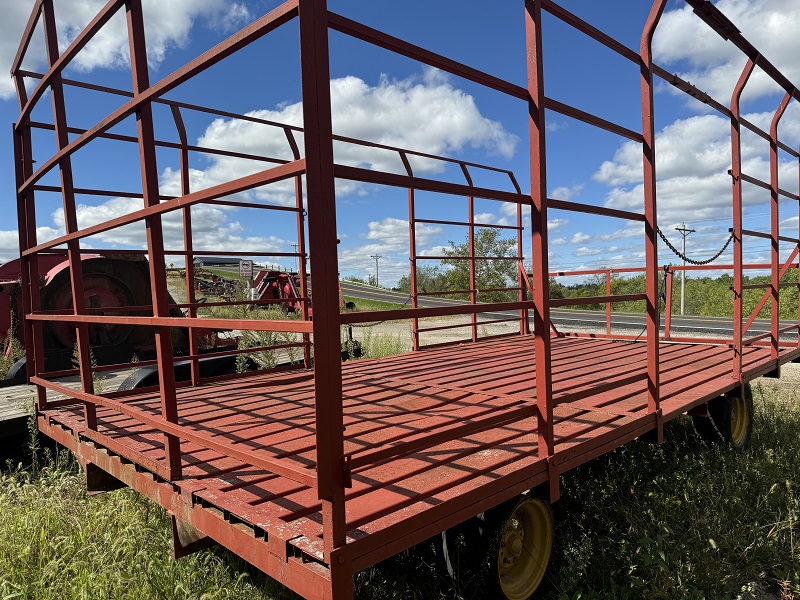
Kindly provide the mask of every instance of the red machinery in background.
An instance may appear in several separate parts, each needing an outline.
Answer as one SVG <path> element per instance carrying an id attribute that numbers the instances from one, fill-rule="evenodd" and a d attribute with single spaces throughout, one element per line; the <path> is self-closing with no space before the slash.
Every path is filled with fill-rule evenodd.
<path id="1" fill-rule="evenodd" d="M 280 305 L 286 312 L 293 313 L 299 310 L 301 306 L 300 279 L 296 273 L 289 273 L 273 270 L 259 270 L 256 274 L 253 281 L 253 299 L 258 301 L 269 300 L 279 301 Z"/>
<path id="2" fill-rule="evenodd" d="M 86 306 L 97 314 L 136 315 L 152 309 L 151 291 L 148 262 L 143 256 L 130 254 L 110 255 L 87 255 L 82 256 Z M 152 327 L 100 323 L 89 325 L 89 341 L 94 361 L 99 365 L 118 364 L 132 359 L 149 360 L 155 356 L 155 335 Z M 21 300 L 20 260 L 14 260 L 0 266 L 0 331 L 4 334 L 3 353 L 10 358 L 14 342 L 24 347 L 23 331 L 20 326 Z M 68 261 L 61 255 L 43 255 L 39 261 L 39 280 L 41 310 L 69 313 L 74 309 Z M 51 371 L 64 371 L 72 368 L 76 338 L 75 327 L 61 321 L 50 321 L 43 326 L 43 345 L 46 370 Z M 236 346 L 236 339 L 219 337 L 220 330 L 197 328 L 193 333 L 205 347 Z M 235 365 L 235 357 L 215 357 L 201 360 L 203 374 L 214 375 L 229 372 Z M 174 327 L 171 336 L 174 351 L 177 356 L 189 353 L 189 329 Z M 26 360 L 22 358 L 13 365 L 0 385 L 10 385 L 24 382 L 26 378 Z M 180 308 L 174 307 L 169 310 L 172 317 L 184 317 Z M 176 377 L 181 378 L 179 362 L 176 366 Z"/>
<path id="3" fill-rule="evenodd" d="M 289 313 L 293 313 L 300 310 L 302 301 L 300 278 L 298 274 L 272 270 L 261 270 L 256 273 L 253 283 L 253 301 L 276 303 L 280 304 L 283 310 Z M 357 309 L 354 302 L 345 302 L 340 284 L 338 288 L 339 308 L 351 311 Z M 309 303 L 309 315 L 313 315 L 313 304 Z M 309 281 L 309 296 L 311 295 Z"/>

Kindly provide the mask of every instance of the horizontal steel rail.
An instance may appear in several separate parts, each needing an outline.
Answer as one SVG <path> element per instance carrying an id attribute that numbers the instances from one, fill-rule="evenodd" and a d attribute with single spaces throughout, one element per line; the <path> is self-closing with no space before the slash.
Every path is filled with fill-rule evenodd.
<path id="1" fill-rule="evenodd" d="M 373 171 L 368 169 L 337 164 L 334 167 L 334 174 L 337 178 L 355 181 L 434 192 L 438 192 L 453 195 L 466 196 L 530 205 L 532 201 L 529 195 L 447 182 L 405 175 Z"/>
<path id="2" fill-rule="evenodd" d="M 72 155 L 87 144 L 99 134 L 107 131 L 128 117 L 141 107 L 173 89 L 221 61 L 227 56 L 251 43 L 296 17 L 297 13 L 297 0 L 286 0 L 282 5 L 260 18 L 150 87 L 116 110 L 85 133 L 79 136 L 43 163 L 18 189 L 18 193 L 22 193 L 38 181 L 65 158 Z M 81 36 L 69 48 L 73 48 L 79 40 L 85 44 L 91 36 Z M 56 71 L 50 70 L 42 81 L 55 75 Z M 17 127 L 24 123 L 24 110 Z M 121 0 L 111 0 L 115 4 L 121 4 Z M 68 56 L 69 49 L 61 56 Z M 41 82 L 38 87 L 44 87 Z"/>
<path id="3" fill-rule="evenodd" d="M 410 308 L 391 310 L 368 311 L 340 314 L 340 323 L 345 324 L 401 319 L 446 316 L 487 312 L 497 312 L 505 310 L 511 310 L 531 308 L 532 303 L 528 301 L 514 302 L 485 303 L 476 305 L 466 304 L 459 304 L 451 306 L 419 308 Z"/>
<path id="4" fill-rule="evenodd" d="M 646 294 L 624 294 L 622 295 L 601 296 L 583 297 L 550 299 L 550 305 L 554 307 L 573 305 L 596 304 L 600 304 L 620 302 L 642 301 L 647 299 Z"/>
<path id="5" fill-rule="evenodd" d="M 116 324 L 120 323 L 137 326 L 194 327 L 206 328 L 235 329 L 253 331 L 268 331 L 306 333 L 311 333 L 313 329 L 310 321 L 241 319 L 172 317 L 107 316 L 97 315 L 59 315 L 34 313 L 25 316 L 27 320 L 36 321 L 101 324 Z"/>
<path id="6" fill-rule="evenodd" d="M 644 222 L 645 218 L 643 214 L 629 211 L 614 209 L 569 201 L 548 198 L 548 208 L 552 209 L 583 213 L 635 221 Z"/>
<path id="7" fill-rule="evenodd" d="M 305 169 L 305 159 L 300 159 L 288 164 L 282 165 L 228 182 L 214 186 L 156 205 L 127 214 L 56 238 L 48 242 L 37 245 L 22 252 L 22 256 L 29 256 L 65 243 L 100 233 L 157 215 L 168 213 L 186 207 L 216 199 L 225 196 L 291 178 L 304 173 Z"/>
<path id="8" fill-rule="evenodd" d="M 293 466 L 277 458 L 261 457 L 251 452 L 241 450 L 232 443 L 219 442 L 219 437 L 193 431 L 190 427 L 169 422 L 162 418 L 153 415 L 131 404 L 120 402 L 94 394 L 85 393 L 39 377 L 31 377 L 31 382 L 61 394 L 98 406 L 103 406 L 135 419 L 143 424 L 231 457 L 313 488 L 317 478 L 310 469 Z"/>

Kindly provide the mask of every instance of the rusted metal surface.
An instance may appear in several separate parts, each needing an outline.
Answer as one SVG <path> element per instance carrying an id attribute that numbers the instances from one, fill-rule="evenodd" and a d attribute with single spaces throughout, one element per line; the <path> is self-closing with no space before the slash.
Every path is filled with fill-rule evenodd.
<path id="1" fill-rule="evenodd" d="M 550 0 L 523 0 L 528 81 L 523 87 L 328 11 L 324 0 L 289 0 L 158 82 L 149 82 L 141 0 L 110 0 L 68 47 L 59 52 L 53 0 L 38 0 L 12 66 L 21 115 L 14 127 L 25 343 L 32 384 L 36 384 L 39 429 L 70 448 L 92 473 L 93 490 L 128 484 L 171 511 L 178 555 L 216 540 L 307 598 L 346 600 L 354 595 L 352 574 L 526 490 L 543 484 L 556 500 L 560 474 L 648 432 L 661 439 L 663 422 L 690 411 L 701 412 L 705 402 L 800 356 L 799 344 L 780 335 L 800 328 L 779 324 L 780 295 L 781 279 L 797 263 L 799 238 L 779 235 L 778 198 L 800 199 L 778 185 L 778 149 L 800 159 L 778 136 L 779 120 L 800 92 L 707 1 L 687 0 L 701 20 L 730 40 L 749 59 L 728 107 L 652 62 L 651 40 L 667 0 L 654 0 L 638 49 L 632 50 Z M 429 65 L 524 103 L 527 109 L 530 189 L 523 192 L 513 171 L 333 134 L 328 39 L 330 30 Z M 658 259 L 654 76 L 662 79 L 731 119 L 732 158 L 733 264 L 662 268 Z M 203 253 L 193 239 L 191 207 L 205 204 L 295 214 L 296 252 L 213 251 L 225 256 L 277 256 L 298 259 L 300 320 L 200 318 L 191 258 Z M 335 183 L 337 179 L 401 188 L 407 193 L 411 309 L 339 314 Z M 303 127 L 166 98 L 165 94 L 290 21 L 299 31 Z M 642 145 L 644 198 L 641 212 L 597 207 L 547 196 L 546 111 L 574 119 Z M 542 53 L 543 13 L 551 15 L 639 67 L 642 131 L 636 131 L 546 96 Z M 548 261 L 547 214 L 554 209 L 641 223 L 646 265 L 639 269 L 614 269 L 619 274 L 645 273 L 644 293 L 613 295 L 610 269 L 550 273 Z M 136 223 L 146 226 L 147 250 L 122 250 L 123 255 L 148 254 L 152 297 L 150 306 L 86 307 L 81 244 L 85 238 Z M 675 337 L 670 330 L 672 272 L 712 268 L 733 270 L 734 335 L 729 339 Z M 98 323 L 153 327 L 157 333 L 155 360 L 140 363 L 159 366 L 159 386 L 113 393 L 94 390 L 93 376 L 116 366 L 92 367 L 87 330 Z M 297 341 L 253 348 L 249 352 L 303 348 L 303 361 L 250 373 L 200 374 L 201 350 L 194 332 L 211 328 L 292 333 Z M 133 92 L 64 78 L 63 70 L 115 14 L 126 11 L 133 81 Z M 277 128 L 286 139 L 292 159 L 190 144 L 183 118 L 190 112 Z M 142 193 L 75 187 L 71 157 L 96 139 L 137 146 Z M 342 364 L 340 326 L 389 319 L 411 319 L 413 354 Z M 767 132 L 740 116 L 739 98 L 756 65 L 787 92 Z M 189 156 L 194 154 L 261 162 L 261 171 L 201 190 L 189 188 Z M 87 129 L 68 127 L 63 89 L 70 86 L 123 98 L 123 105 Z M 39 265 L 55 255 L 69 257 L 73 307 L 42 311 L 39 293 Z M 76 330 L 80 369 L 46 372 L 42 342 L 44 322 L 56 322 Z M 142 198 L 142 208 L 121 217 L 79 229 L 74 195 Z M 435 293 L 418 289 L 417 265 L 442 259 L 467 261 L 469 289 Z M 467 256 L 431 256 L 417 248 L 416 224 L 462 227 L 467 233 Z M 592 334 L 555 330 L 550 308 L 570 304 L 604 304 L 606 331 Z M 335 163 L 334 142 L 393 153 L 404 166 L 399 174 Z M 36 192 L 61 194 L 66 234 L 43 243 L 36 239 Z M 770 142 L 770 182 L 763 182 L 741 172 L 741 127 Z M 605 296 L 551 300 L 549 277 L 604 275 Z M 770 232 L 745 229 L 741 203 L 743 183 L 770 191 Z M 445 194 L 466 200 L 467 220 L 421 218 L 419 191 Z M 647 327 L 644 336 L 618 335 L 610 328 L 613 303 L 644 301 Z M 295 197 L 288 207 L 248 202 L 230 196 L 281 181 L 292 181 Z M 159 194 L 156 150 L 179 152 L 180 196 Z M 506 288 L 477 289 L 480 262 L 512 261 L 518 273 Z M 475 240 L 482 227 L 508 231 L 516 237 L 509 256 L 481 256 Z M 168 297 L 164 264 L 169 254 L 186 260 L 187 302 L 174 302 Z M 44 28 L 49 69 L 40 75 L 20 68 L 38 23 Z M 517 223 L 491 224 L 476 220 L 476 201 L 509 203 Z M 479 314 L 513 310 L 509 318 L 488 317 L 490 323 L 519 321 L 519 332 L 482 340 Z M 410 165 L 415 158 L 441 162 L 461 172 L 459 183 L 421 176 Z M 743 264 L 742 242 L 746 236 L 771 240 L 769 264 Z M 58 149 L 34 170 L 31 131 L 54 131 Z M 161 220 L 169 214 L 181 217 L 184 248 L 166 247 Z M 464 341 L 424 344 L 423 333 L 464 327 Z M 770 332 L 743 338 L 768 299 L 772 316 Z M 178 138 L 160 131 L 152 113 L 155 105 L 170 109 Z M 431 308 L 419 307 L 418 297 L 460 294 L 465 303 Z M 188 355 L 175 357 L 169 330 L 178 327 L 190 330 Z M 743 323 L 742 294 L 747 289 L 765 290 L 755 312 Z M 31 121 L 31 113 L 50 91 L 54 122 Z M 743 285 L 743 272 L 767 267 L 771 283 Z M 176 382 L 172 365 L 179 359 L 191 363 L 191 379 Z M 421 318 L 462 315 L 465 323 L 425 325 Z M 136 136 L 110 132 L 131 115 L 136 118 Z M 80 373 L 84 385 L 77 391 L 52 380 Z M 476 186 L 480 169 L 504 180 L 493 187 Z M 665 276 L 666 321 L 662 339 L 659 283 Z M 509 301 L 482 303 L 480 292 L 507 293 Z M 61 185 L 43 185 L 42 178 L 58 167 Z M 792 254 L 781 264 L 779 243 L 794 244 Z M 233 357 L 249 350 L 224 348 L 210 354 Z M 530 232 L 522 226 L 525 207 L 531 210 Z M 69 396 L 48 403 L 46 390 Z M 187 308 L 188 318 L 177 319 L 172 310 Z M 236 300 L 233 306 L 259 305 L 259 301 Z M 29 95 L 24 82 L 37 82 Z"/>

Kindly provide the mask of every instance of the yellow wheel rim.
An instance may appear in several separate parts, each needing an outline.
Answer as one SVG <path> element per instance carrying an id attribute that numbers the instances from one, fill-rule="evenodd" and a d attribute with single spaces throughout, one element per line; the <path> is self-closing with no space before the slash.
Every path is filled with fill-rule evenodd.
<path id="1" fill-rule="evenodd" d="M 750 415 L 745 397 L 734 397 L 732 400 L 730 429 L 731 427 L 731 442 L 734 446 L 739 447 L 743 446 L 746 441 Z"/>
<path id="2" fill-rule="evenodd" d="M 510 600 L 527 600 L 535 591 L 543 580 L 550 557 L 553 538 L 553 521 L 549 506 L 540 499 L 525 498 L 518 503 L 509 518 L 504 524 L 502 529 L 497 556 L 497 563 L 500 586 L 505 596 Z"/>

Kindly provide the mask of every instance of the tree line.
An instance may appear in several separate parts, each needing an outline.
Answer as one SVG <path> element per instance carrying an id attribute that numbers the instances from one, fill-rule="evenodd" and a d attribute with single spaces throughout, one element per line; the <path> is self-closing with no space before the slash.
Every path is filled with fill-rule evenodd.
<path id="1" fill-rule="evenodd" d="M 479 302 L 517 301 L 518 291 L 495 291 L 499 288 L 517 287 L 519 261 L 499 259 L 516 257 L 516 239 L 502 238 L 500 230 L 486 228 L 476 230 L 473 255 L 485 258 L 476 260 L 475 276 Z M 444 297 L 455 299 L 469 300 L 470 281 L 469 242 L 468 237 L 463 243 L 448 242 L 450 246 L 442 251 L 447 258 L 434 265 L 426 265 L 423 260 L 417 262 L 416 281 L 418 293 L 455 292 Z M 716 277 L 692 277 L 687 274 L 685 293 L 685 314 L 701 316 L 733 317 L 733 278 L 729 273 Z M 550 278 L 550 298 L 576 298 L 606 296 L 605 274 L 587 276 L 580 283 L 564 284 L 569 278 Z M 641 294 L 645 292 L 645 275 L 626 276 L 611 272 L 611 295 Z M 798 319 L 798 287 L 786 286 L 779 289 L 779 319 Z M 743 317 L 748 317 L 756 307 L 766 288 L 743 290 Z M 644 301 L 612 303 L 612 311 L 642 313 L 646 310 Z M 672 314 L 678 314 L 680 305 L 680 273 L 675 272 L 671 296 Z M 770 284 L 770 275 L 744 275 L 744 286 Z M 665 311 L 666 287 L 665 273 L 661 269 L 659 276 L 660 311 Z M 798 283 L 798 269 L 790 269 L 780 280 L 784 283 Z M 398 283 L 398 289 L 408 294 L 411 290 L 410 275 L 404 275 Z M 771 303 L 768 299 L 759 314 L 759 318 L 769 318 L 771 314 Z M 579 309 L 605 310 L 606 303 L 574 306 Z"/>

